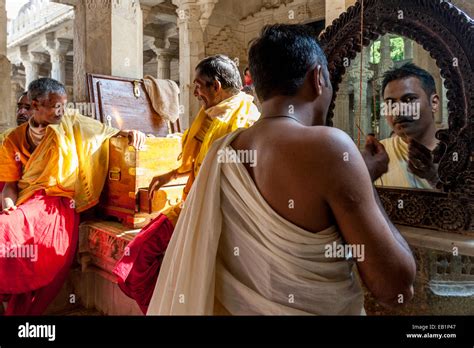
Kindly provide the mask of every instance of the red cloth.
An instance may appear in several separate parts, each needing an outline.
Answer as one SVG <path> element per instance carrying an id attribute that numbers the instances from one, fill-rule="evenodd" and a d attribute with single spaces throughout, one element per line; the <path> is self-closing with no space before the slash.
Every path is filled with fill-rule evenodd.
<path id="1" fill-rule="evenodd" d="M 248 75 L 245 75 L 244 78 L 244 86 L 248 86 L 253 84 L 252 78 Z"/>
<path id="2" fill-rule="evenodd" d="M 169 219 L 161 213 L 157 218 L 153 220 L 139 232 L 132 242 L 126 248 L 122 257 L 112 272 L 118 277 L 118 284 L 121 290 L 128 296 L 136 301 L 144 314 L 146 314 L 156 283 L 165 252 L 171 238 L 174 228 Z"/>
<path id="3" fill-rule="evenodd" d="M 0 182 L 0 194 L 1 194 L 5 185 L 5 183 L 4 182 Z"/>
<path id="4" fill-rule="evenodd" d="M 79 216 L 68 198 L 46 196 L 45 191 L 39 191 L 10 215 L 0 214 L 0 291 L 1 297 L 8 300 L 6 315 L 40 315 L 59 292 L 66 278 L 77 248 Z M 17 253 L 16 258 L 14 253 L 15 249 Z"/>

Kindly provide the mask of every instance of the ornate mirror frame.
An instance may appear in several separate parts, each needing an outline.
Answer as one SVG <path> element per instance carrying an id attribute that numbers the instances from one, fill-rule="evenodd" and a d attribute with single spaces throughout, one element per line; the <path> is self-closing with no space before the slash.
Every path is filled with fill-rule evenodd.
<path id="1" fill-rule="evenodd" d="M 438 131 L 436 135 L 440 142 L 439 151 L 436 156 L 439 161 L 440 192 L 426 190 L 387 188 L 377 188 L 383 205 L 393 222 L 405 225 L 461 233 L 474 232 L 474 145 L 472 141 L 474 132 L 474 21 L 463 12 L 451 3 L 442 0 L 359 0 L 356 4 L 350 7 L 323 32 L 319 39 L 328 59 L 334 94 L 328 114 L 327 125 L 332 126 L 332 121 L 338 88 L 346 69 L 344 63 L 355 58 L 357 53 L 361 51 L 361 15 L 363 2 L 363 45 L 368 46 L 370 42 L 387 33 L 402 35 L 415 41 L 428 51 L 440 69 L 441 76 L 445 79 L 448 101 L 448 121 L 449 129 Z"/>

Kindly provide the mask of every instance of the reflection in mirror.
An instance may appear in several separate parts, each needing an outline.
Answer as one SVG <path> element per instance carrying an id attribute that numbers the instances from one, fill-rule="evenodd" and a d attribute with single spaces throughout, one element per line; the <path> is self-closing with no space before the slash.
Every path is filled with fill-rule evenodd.
<path id="1" fill-rule="evenodd" d="M 438 181 L 437 166 L 433 159 L 433 153 L 438 143 L 435 134 L 438 129 L 447 128 L 447 105 L 446 92 L 440 72 L 435 62 L 423 47 L 409 39 L 396 35 L 388 34 L 381 37 L 363 50 L 361 67 L 361 52 L 349 63 L 337 94 L 333 124 L 348 133 L 354 140 L 361 150 L 366 149 L 366 135 L 373 134 L 384 146 L 390 159 L 388 171 L 375 184 L 379 186 L 426 189 L 435 189 Z"/>

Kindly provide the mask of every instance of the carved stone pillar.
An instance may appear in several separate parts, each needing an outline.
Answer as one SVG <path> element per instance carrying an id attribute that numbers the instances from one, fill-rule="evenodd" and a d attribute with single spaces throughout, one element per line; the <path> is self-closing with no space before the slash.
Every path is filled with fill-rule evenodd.
<path id="1" fill-rule="evenodd" d="M 381 89 L 382 85 L 383 77 L 383 73 L 393 68 L 393 62 L 391 58 L 390 39 L 389 35 L 385 35 L 381 37 L 381 44 L 380 48 L 381 58 L 379 65 L 379 70 L 380 74 L 377 78 L 376 83 L 376 87 L 379 91 L 379 98 L 378 100 L 380 106 L 384 101 Z M 392 130 L 390 126 L 387 121 L 386 115 L 380 115 L 379 130 L 379 138 L 382 139 L 388 138 L 390 135 Z"/>
<path id="2" fill-rule="evenodd" d="M 27 88 L 30 83 L 34 80 L 38 79 L 39 73 L 40 65 L 48 61 L 49 60 L 47 55 L 39 52 L 30 52 L 28 46 L 23 46 L 19 48 L 22 62 L 25 68 L 25 88 Z"/>
<path id="3" fill-rule="evenodd" d="M 334 121 L 334 127 L 336 127 L 343 130 L 347 133 L 352 136 L 352 129 L 353 125 L 351 123 L 350 112 L 349 97 L 352 89 L 352 85 L 348 82 L 346 77 L 339 85 L 339 89 L 337 93 L 337 97 L 335 106 L 333 123 Z"/>
<path id="4" fill-rule="evenodd" d="M 75 2 L 74 35 L 74 98 L 76 102 L 85 101 L 87 97 L 86 78 L 85 73 L 94 73 L 133 78 L 143 78 L 143 33 L 142 12 L 138 0 L 104 1 L 84 0 Z"/>
<path id="5" fill-rule="evenodd" d="M 413 59 L 413 44 L 412 40 L 409 39 L 404 37 L 403 39 L 404 41 L 404 59 L 407 60 Z"/>
<path id="6" fill-rule="evenodd" d="M 49 33 L 45 35 L 43 45 L 50 55 L 51 67 L 51 78 L 55 79 L 64 84 L 66 84 L 66 55 L 72 47 L 72 41 L 67 39 L 60 38 L 56 38 L 54 33 Z"/>
<path id="7" fill-rule="evenodd" d="M 354 86 L 354 103 L 355 123 L 359 126 L 363 133 L 360 134 L 360 145 L 362 149 L 366 141 L 365 140 L 364 134 L 373 133 L 373 129 L 371 121 L 371 114 L 370 109 L 367 104 L 368 88 L 368 82 L 374 75 L 373 71 L 369 69 L 369 50 L 365 46 L 362 51 L 352 62 L 350 68 L 349 75 Z M 357 141 L 358 135 L 358 129 L 355 127 L 354 139 Z M 363 55 L 362 60 L 362 76 L 360 73 L 361 55 Z M 360 81 L 362 77 L 362 91 L 360 89 Z"/>
<path id="8" fill-rule="evenodd" d="M 180 118 L 183 129 L 188 128 L 200 108 L 198 101 L 193 95 L 193 88 L 194 70 L 199 61 L 204 58 L 205 51 L 204 38 L 203 32 L 199 20 L 201 12 L 200 8 L 197 4 L 184 2 L 180 3 L 177 11 L 178 15 L 179 44 L 180 66 L 180 104 L 182 105 L 184 113 Z"/>
<path id="9" fill-rule="evenodd" d="M 170 79 L 171 73 L 171 61 L 173 57 L 170 53 L 162 52 L 157 55 L 157 64 L 158 78 L 161 79 Z"/>
<path id="10" fill-rule="evenodd" d="M 190 124 L 197 114 L 200 108 L 199 102 L 193 95 L 193 81 L 196 67 L 200 60 L 204 58 L 205 52 L 204 33 L 210 16 L 217 0 L 205 0 L 201 1 L 191 0 L 173 0 L 173 4 L 177 6 L 179 39 L 179 55 L 180 67 L 179 71 L 180 75 L 180 104 L 182 105 L 184 113 L 181 117 L 181 124 L 183 129 L 188 128 Z"/>

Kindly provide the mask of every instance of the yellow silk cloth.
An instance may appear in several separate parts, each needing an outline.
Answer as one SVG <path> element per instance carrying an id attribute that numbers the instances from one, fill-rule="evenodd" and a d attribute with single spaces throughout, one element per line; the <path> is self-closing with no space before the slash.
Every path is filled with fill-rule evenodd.
<path id="1" fill-rule="evenodd" d="M 217 105 L 207 109 L 201 108 L 197 116 L 188 130 L 184 133 L 182 142 L 183 150 L 181 156 L 181 165 L 178 169 L 178 173 L 184 173 L 191 172 L 186 185 L 182 199 L 184 201 L 199 171 L 201 165 L 210 147 L 215 141 L 239 128 L 246 128 L 250 126 L 259 119 L 260 113 L 253 101 L 253 96 L 241 92 L 236 95 L 224 100 Z M 174 226 L 175 225 L 181 209 L 181 202 L 162 213 L 168 217 Z"/>
<path id="2" fill-rule="evenodd" d="M 27 138 L 27 123 L 16 128 L 6 137 L 0 150 L 0 182 L 18 182 L 19 195 L 17 205 L 21 204 L 28 200 L 36 191 L 45 190 L 48 196 L 62 196 L 71 198 L 71 204 L 77 212 L 81 212 L 97 204 L 104 185 L 108 168 L 108 160 L 109 138 L 118 133 L 118 130 L 107 126 L 93 119 L 68 111 L 63 117 L 59 125 L 49 125 L 44 138 L 32 153 Z"/>
<path id="3" fill-rule="evenodd" d="M 400 136 L 395 136 L 381 140 L 381 142 L 384 146 L 389 158 L 388 172 L 375 182 L 375 185 L 380 186 L 390 186 L 408 188 L 417 188 L 430 189 L 432 188 L 428 181 L 408 171 L 408 145 Z"/>

